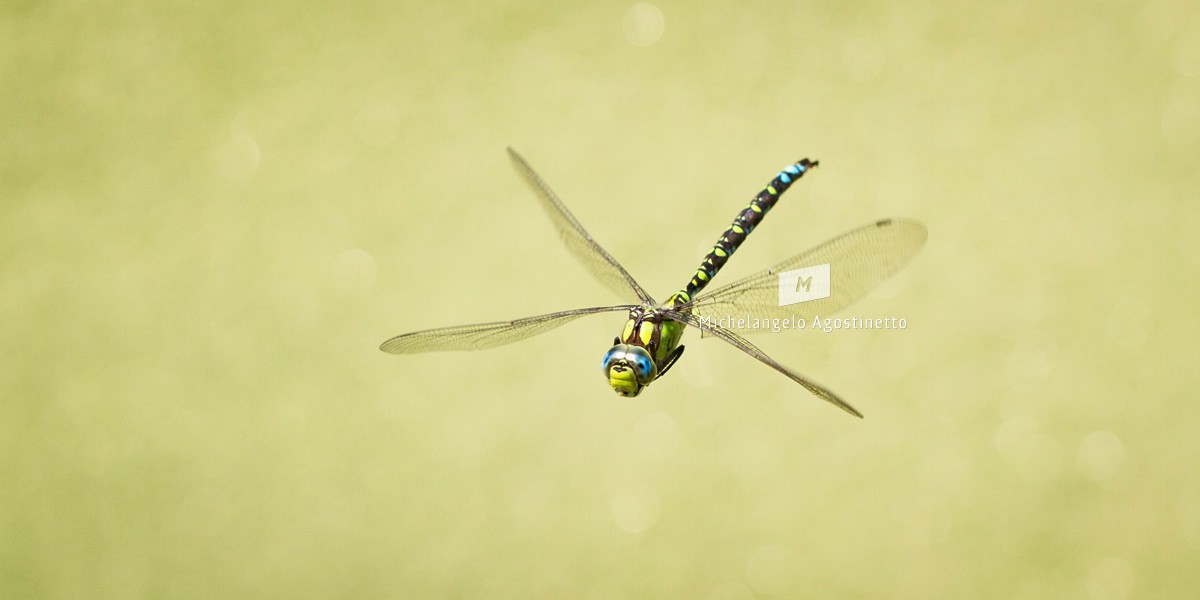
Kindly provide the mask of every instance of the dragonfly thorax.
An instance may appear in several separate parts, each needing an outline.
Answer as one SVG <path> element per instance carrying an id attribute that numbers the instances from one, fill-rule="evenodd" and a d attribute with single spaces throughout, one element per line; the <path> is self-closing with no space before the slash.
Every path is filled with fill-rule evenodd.
<path id="1" fill-rule="evenodd" d="M 603 368 L 611 386 L 620 396 L 633 397 L 668 369 L 674 352 L 677 358 L 677 349 L 684 325 L 666 317 L 654 307 L 642 306 L 631 309 L 621 336 L 614 340 L 614 346 L 604 355 Z"/>

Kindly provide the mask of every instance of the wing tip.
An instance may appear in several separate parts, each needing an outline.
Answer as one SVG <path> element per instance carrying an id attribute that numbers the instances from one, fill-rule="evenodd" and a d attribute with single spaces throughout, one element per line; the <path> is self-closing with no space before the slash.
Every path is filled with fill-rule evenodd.
<path id="1" fill-rule="evenodd" d="M 915 238 L 914 252 L 924 246 L 928 239 L 928 230 L 924 224 L 916 220 L 904 218 L 885 218 L 877 220 L 864 228 L 872 227 L 879 229 L 895 228 L 895 234 L 902 236 L 909 236 Z"/>
<path id="2" fill-rule="evenodd" d="M 402 336 L 391 338 L 383 342 L 379 346 L 379 350 L 385 353 L 392 354 L 400 354 L 404 352 L 399 346 L 398 341 Z"/>
<path id="3" fill-rule="evenodd" d="M 860 419 L 864 419 L 864 415 L 847 402 L 828 390 L 821 389 L 821 393 L 816 393 L 817 396 L 825 400 L 849 414 Z"/>

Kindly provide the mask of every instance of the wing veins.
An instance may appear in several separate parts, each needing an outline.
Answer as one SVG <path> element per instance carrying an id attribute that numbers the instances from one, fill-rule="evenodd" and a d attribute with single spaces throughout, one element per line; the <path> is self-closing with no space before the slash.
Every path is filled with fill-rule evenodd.
<path id="1" fill-rule="evenodd" d="M 635 279 L 589 234 L 548 185 L 533 169 L 523 157 L 510 147 L 508 153 L 514 165 L 525 180 L 537 193 L 543 207 L 558 230 L 561 238 L 571 253 L 599 282 L 623 298 L 631 289 L 641 302 L 652 305 L 656 302 Z"/>
<path id="2" fill-rule="evenodd" d="M 924 226 L 913 221 L 899 220 L 883 220 L 852 230 L 763 270 L 726 285 L 701 294 L 689 304 L 680 307 L 696 313 L 709 315 L 755 313 L 771 316 L 801 317 L 833 313 L 859 300 L 900 269 L 922 247 L 927 236 Z M 831 265 L 831 297 L 781 307 L 778 302 L 778 276 L 780 272 L 827 263 Z M 754 331 L 748 328 L 725 328 L 746 333 Z"/>
<path id="3" fill-rule="evenodd" d="M 512 343 L 547 332 L 582 316 L 607 312 L 631 310 L 636 305 L 615 305 L 610 306 L 573 309 L 512 320 L 446 327 L 409 332 L 389 339 L 381 344 L 380 350 L 394 354 L 405 354 L 440 351 L 477 350 L 491 348 Z"/>
<path id="4" fill-rule="evenodd" d="M 800 374 L 780 364 L 760 349 L 747 340 L 732 331 L 710 324 L 705 324 L 693 315 L 670 310 L 665 310 L 664 314 L 676 321 L 697 327 L 703 330 L 709 330 L 710 334 L 719 338 L 791 379 L 805 388 L 814 395 L 830 403 L 848 413 L 859 418 L 863 418 L 863 414 L 831 391 Z"/>

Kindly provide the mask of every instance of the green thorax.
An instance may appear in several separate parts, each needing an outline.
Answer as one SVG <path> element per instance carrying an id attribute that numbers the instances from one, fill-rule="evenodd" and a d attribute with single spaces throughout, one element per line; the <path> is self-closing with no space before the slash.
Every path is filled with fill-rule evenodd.
<path id="1" fill-rule="evenodd" d="M 631 310 L 620 339 L 621 343 L 642 347 L 648 351 L 657 365 L 662 366 L 664 360 L 679 344 L 685 325 L 667 318 L 655 308 L 638 307 Z"/>

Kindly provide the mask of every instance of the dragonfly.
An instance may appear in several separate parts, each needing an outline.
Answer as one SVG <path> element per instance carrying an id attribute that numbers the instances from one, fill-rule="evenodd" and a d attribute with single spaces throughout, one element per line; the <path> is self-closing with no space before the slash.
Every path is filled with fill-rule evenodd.
<path id="1" fill-rule="evenodd" d="M 602 358 L 602 370 L 612 389 L 622 397 L 634 397 L 667 374 L 685 352 L 680 338 L 688 326 L 698 329 L 703 337 L 716 337 L 798 383 L 814 395 L 861 419 L 862 413 L 827 388 L 776 361 L 743 336 L 760 330 L 751 319 L 721 319 L 727 315 L 760 315 L 764 318 L 803 320 L 835 312 L 860 299 L 900 269 L 926 242 L 927 228 L 914 220 L 884 219 L 859 227 L 739 280 L 705 292 L 706 287 L 792 184 L 818 165 L 819 161 L 803 159 L 785 167 L 742 209 L 706 255 L 686 286 L 658 304 L 621 264 L 590 235 L 548 185 L 519 153 L 508 147 L 507 152 L 515 168 L 534 192 L 566 247 L 596 280 L 632 303 L 571 309 L 505 321 L 429 329 L 395 336 L 382 343 L 381 351 L 394 354 L 490 349 L 536 336 L 588 315 L 621 312 L 628 314 L 622 331 Z M 781 306 L 780 273 L 814 265 L 829 265 L 829 296 Z"/>

